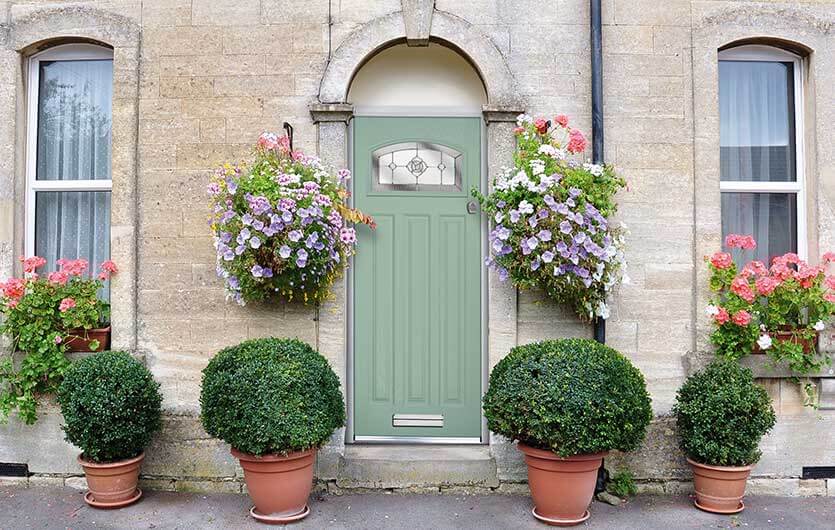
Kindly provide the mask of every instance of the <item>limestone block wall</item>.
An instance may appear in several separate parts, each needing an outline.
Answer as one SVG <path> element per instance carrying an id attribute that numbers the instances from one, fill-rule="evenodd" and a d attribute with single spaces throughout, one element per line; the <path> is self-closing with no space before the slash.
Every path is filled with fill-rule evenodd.
<path id="1" fill-rule="evenodd" d="M 24 55 L 46 40 L 70 37 L 93 39 L 115 48 L 114 151 L 114 254 L 124 273 L 114 286 L 115 344 L 141 354 L 162 385 L 166 415 L 165 429 L 150 451 L 144 471 L 156 487 L 192 488 L 205 483 L 220 489 L 240 489 L 240 472 L 224 445 L 205 436 L 197 419 L 200 372 L 216 350 L 247 338 L 272 335 L 297 337 L 318 347 L 345 381 L 344 284 L 337 285 L 335 300 L 318 312 L 292 303 L 279 307 L 237 306 L 227 301 L 215 275 L 205 190 L 208 174 L 220 163 L 245 157 L 259 133 L 293 123 L 296 146 L 343 166 L 348 154 L 322 148 L 347 141 L 345 125 L 313 121 L 308 105 L 317 100 L 325 70 L 340 46 L 373 21 L 402 10 L 399 0 L 0 0 L 0 278 L 11 274 L 22 248 Z M 811 48 L 806 120 L 812 157 L 808 169 L 813 248 L 835 248 L 835 149 L 831 131 L 835 113 L 829 90 L 835 70 L 835 8 L 827 1 L 792 2 L 603 0 L 605 159 L 615 164 L 630 186 L 620 197 L 620 219 L 631 229 L 628 251 L 630 282 L 618 292 L 607 328 L 607 341 L 632 359 L 646 376 L 657 417 L 644 448 L 635 454 L 610 459 L 610 466 L 629 466 L 641 480 L 657 482 L 687 480 L 688 473 L 676 445 L 674 423 L 668 416 L 677 389 L 689 371 L 709 359 L 702 256 L 719 247 L 718 138 L 715 67 L 717 48 L 748 36 L 776 36 Z M 525 110 L 532 114 L 566 113 L 578 127 L 590 132 L 589 6 L 586 0 L 435 0 L 435 10 L 487 37 L 512 75 Z M 835 413 L 802 408 L 796 384 L 774 379 L 765 382 L 779 412 L 778 428 L 763 442 L 764 457 L 756 472 L 759 477 L 781 479 L 797 491 L 821 493 L 820 484 L 798 482 L 803 465 L 824 465 L 835 460 Z M 514 345 L 550 337 L 591 336 L 591 329 L 535 292 L 516 293 L 491 278 L 490 365 Z M 0 461 L 25 462 L 38 474 L 75 474 L 74 450 L 61 440 L 58 410 L 48 403 L 37 427 L 0 426 Z M 502 481 L 525 479 L 516 449 L 495 438 L 491 447 Z M 508 161 L 509 127 L 498 123 L 488 126 L 488 163 L 493 169 Z M 334 479 L 343 444 L 338 432 L 320 464 L 319 477 Z"/>

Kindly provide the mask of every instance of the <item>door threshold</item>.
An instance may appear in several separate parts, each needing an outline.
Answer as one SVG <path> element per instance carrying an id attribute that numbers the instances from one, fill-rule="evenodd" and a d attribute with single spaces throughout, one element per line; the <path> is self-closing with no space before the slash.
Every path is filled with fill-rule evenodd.
<path id="1" fill-rule="evenodd" d="M 425 437 L 407 436 L 355 436 L 354 443 L 361 444 L 416 444 L 439 445 L 482 445 L 481 437 Z"/>

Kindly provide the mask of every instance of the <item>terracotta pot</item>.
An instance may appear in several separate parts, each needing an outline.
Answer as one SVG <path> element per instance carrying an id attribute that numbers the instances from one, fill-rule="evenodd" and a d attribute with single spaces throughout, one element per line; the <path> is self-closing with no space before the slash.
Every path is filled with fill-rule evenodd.
<path id="1" fill-rule="evenodd" d="M 699 463 L 687 458 L 694 472 L 695 505 L 699 508 L 712 513 L 725 514 L 732 514 L 741 512 L 744 508 L 743 500 L 747 480 L 753 466 L 728 467 L 724 466 L 713 466 Z"/>
<path id="2" fill-rule="evenodd" d="M 578 524 L 589 518 L 588 508 L 593 498 L 597 477 L 605 452 L 585 455 L 579 455 L 563 458 L 552 452 L 535 448 L 519 443 L 518 447 L 525 455 L 525 459 L 528 466 L 528 481 L 535 507 L 533 513 L 541 521 L 558 526 L 569 526 Z"/>
<path id="3" fill-rule="evenodd" d="M 790 341 L 798 343 L 803 346 L 804 353 L 808 354 L 816 352 L 820 332 L 815 332 L 814 339 L 807 339 L 794 336 L 793 328 L 790 326 L 781 326 L 777 331 L 771 333 L 773 340 Z M 752 353 L 757 354 L 765 354 L 766 352 L 760 348 L 756 342 L 755 344 Z"/>
<path id="4" fill-rule="evenodd" d="M 144 458 L 144 452 L 138 456 L 130 459 L 109 463 L 95 463 L 84 459 L 83 454 L 78 456 L 78 461 L 84 470 L 89 490 L 85 497 L 85 501 L 92 506 L 100 508 L 116 508 L 126 506 L 134 502 L 140 498 L 142 493 L 137 487 L 141 462 Z"/>
<path id="5" fill-rule="evenodd" d="M 231 448 L 232 455 L 240 460 L 248 492 L 255 505 L 251 511 L 251 515 L 258 520 L 274 523 L 282 523 L 301 519 L 309 513 L 307 502 L 313 485 L 313 466 L 317 449 L 310 449 L 285 455 L 273 455 L 254 456 Z"/>
<path id="6" fill-rule="evenodd" d="M 65 342 L 68 351 L 73 352 L 98 352 L 106 350 L 109 346 L 111 328 L 108 326 L 104 328 L 96 328 L 87 330 L 83 329 L 74 329 L 66 331 Z M 90 343 L 96 339 L 99 343 L 96 349 L 90 348 Z"/>

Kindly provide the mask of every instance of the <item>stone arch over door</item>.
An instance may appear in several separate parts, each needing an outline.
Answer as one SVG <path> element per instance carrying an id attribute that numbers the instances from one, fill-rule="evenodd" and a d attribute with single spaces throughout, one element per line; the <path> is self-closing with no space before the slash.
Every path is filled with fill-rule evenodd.
<path id="1" fill-rule="evenodd" d="M 323 104 L 345 103 L 350 85 L 354 75 L 368 59 L 387 46 L 405 41 L 411 45 L 416 42 L 423 44 L 431 40 L 453 48 L 470 61 L 484 82 L 490 107 L 520 109 L 521 105 L 513 76 L 502 54 L 492 41 L 471 24 L 460 18 L 438 11 L 430 11 L 429 15 L 423 14 L 423 24 L 409 23 L 410 18 L 415 18 L 417 14 L 400 11 L 375 19 L 352 32 L 335 51 L 323 74 L 318 96 L 319 102 Z M 420 28 L 430 28 L 421 35 Z"/>

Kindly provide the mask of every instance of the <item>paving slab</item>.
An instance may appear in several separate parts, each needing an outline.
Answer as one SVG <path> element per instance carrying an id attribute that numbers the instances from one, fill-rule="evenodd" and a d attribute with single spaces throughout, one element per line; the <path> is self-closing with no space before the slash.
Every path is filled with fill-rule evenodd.
<path id="1" fill-rule="evenodd" d="M 269 528 L 251 520 L 247 514 L 251 503 L 246 495 L 216 494 L 210 495 L 149 491 L 138 504 L 116 511 L 95 510 L 86 506 L 79 491 L 69 488 L 36 488 L 0 487 L 0 529 L 185 529 L 192 530 Z M 504 529 L 547 528 L 530 517 L 530 497 L 509 495 L 374 494 L 340 495 L 319 494 L 311 499 L 311 516 L 289 528 L 308 529 Z M 831 529 L 835 520 L 835 497 L 798 498 L 774 497 L 746 497 L 747 510 L 736 516 L 718 516 L 702 512 L 692 507 L 692 500 L 685 496 L 668 497 L 641 495 L 618 507 L 595 502 L 591 507 L 592 519 L 577 528 L 630 530 L 725 528 L 761 529 Z"/>

